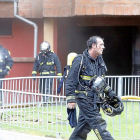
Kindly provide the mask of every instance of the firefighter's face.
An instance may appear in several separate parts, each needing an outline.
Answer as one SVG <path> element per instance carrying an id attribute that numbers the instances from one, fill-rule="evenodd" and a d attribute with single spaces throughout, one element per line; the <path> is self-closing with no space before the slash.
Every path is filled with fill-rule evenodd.
<path id="1" fill-rule="evenodd" d="M 48 50 L 42 50 L 40 51 L 44 54 L 47 54 Z"/>
<path id="2" fill-rule="evenodd" d="M 97 40 L 96 51 L 97 55 L 102 55 L 104 49 L 105 49 L 103 40 L 101 38 L 97 38 Z"/>

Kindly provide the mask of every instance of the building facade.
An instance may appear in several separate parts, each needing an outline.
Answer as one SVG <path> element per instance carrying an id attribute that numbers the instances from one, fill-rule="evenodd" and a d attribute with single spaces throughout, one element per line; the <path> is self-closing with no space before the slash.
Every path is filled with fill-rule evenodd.
<path id="1" fill-rule="evenodd" d="M 66 65 L 67 61 L 67 55 L 71 52 L 82 53 L 86 47 L 86 42 L 89 37 L 93 35 L 98 35 L 104 38 L 105 44 L 105 50 L 103 56 L 108 68 L 108 75 L 140 75 L 140 39 L 139 35 L 140 15 L 140 0 L 0 0 L 0 44 L 9 50 L 14 61 L 14 64 L 9 76 L 6 77 L 14 77 L 31 76 L 33 66 L 34 58 L 35 60 L 34 52 L 37 54 L 39 51 L 39 46 L 42 41 L 48 41 L 50 44 L 53 51 L 58 54 L 59 57 L 62 64 L 62 68 Z M 17 15 L 32 22 L 36 24 L 38 28 L 37 47 L 38 48 L 35 52 L 34 44 L 34 27 L 27 23 L 21 20 L 14 15 L 15 10 L 17 10 Z M 17 4 L 16 8 L 14 3 Z"/>

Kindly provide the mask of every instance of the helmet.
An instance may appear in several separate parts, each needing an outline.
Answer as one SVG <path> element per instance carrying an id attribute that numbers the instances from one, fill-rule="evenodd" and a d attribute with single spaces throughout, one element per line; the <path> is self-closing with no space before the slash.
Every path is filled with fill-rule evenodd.
<path id="1" fill-rule="evenodd" d="M 43 52 L 47 52 L 51 50 L 50 44 L 46 41 L 45 41 L 41 43 L 40 47 L 40 51 Z"/>
<path id="2" fill-rule="evenodd" d="M 105 98 L 101 107 L 102 107 L 104 113 L 109 116 L 114 116 L 119 115 L 123 112 L 124 108 L 124 106 L 120 97 L 115 96 L 113 100 L 109 100 L 109 99 L 105 97 Z"/>

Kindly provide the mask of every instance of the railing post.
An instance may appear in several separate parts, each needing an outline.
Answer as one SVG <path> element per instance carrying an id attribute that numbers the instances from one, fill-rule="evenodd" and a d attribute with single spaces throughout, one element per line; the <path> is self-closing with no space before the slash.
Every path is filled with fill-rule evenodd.
<path id="1" fill-rule="evenodd" d="M 120 96 L 120 98 L 123 94 L 123 77 L 119 77 L 118 80 L 118 96 Z"/>

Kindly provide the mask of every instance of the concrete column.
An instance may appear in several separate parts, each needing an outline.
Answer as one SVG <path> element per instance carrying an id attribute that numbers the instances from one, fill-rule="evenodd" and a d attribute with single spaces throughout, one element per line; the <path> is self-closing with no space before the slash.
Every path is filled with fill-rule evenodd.
<path id="1" fill-rule="evenodd" d="M 54 23 L 54 20 L 51 18 L 45 18 L 44 21 L 44 41 L 45 41 L 49 42 L 51 46 L 51 50 L 54 51 L 54 47 L 53 49 L 54 45 L 53 43 L 54 31 L 54 25 L 53 27 Z"/>

